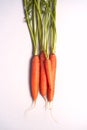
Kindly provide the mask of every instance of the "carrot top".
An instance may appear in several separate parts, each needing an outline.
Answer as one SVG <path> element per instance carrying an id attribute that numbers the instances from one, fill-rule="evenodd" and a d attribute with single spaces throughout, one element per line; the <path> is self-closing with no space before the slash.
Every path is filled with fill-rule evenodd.
<path id="1" fill-rule="evenodd" d="M 50 6 L 52 13 L 50 17 L 50 31 L 51 29 L 50 33 L 51 31 L 50 35 L 50 39 L 51 49 L 51 53 L 55 53 L 56 49 L 56 8 L 57 0 L 52 0 L 52 3 L 51 1 Z"/>
<path id="2" fill-rule="evenodd" d="M 39 40 L 41 43 L 43 35 L 42 32 L 43 34 L 42 29 L 42 23 L 41 19 L 40 4 L 40 0 L 36 1 L 38 0 L 24 0 L 23 3 L 24 8 L 25 18 L 27 24 L 31 39 L 33 47 L 33 54 L 36 55 L 38 54 L 38 46 Z"/>
<path id="3" fill-rule="evenodd" d="M 43 21 L 42 19 L 43 29 L 42 27 L 43 31 L 43 48 L 47 59 L 48 57 L 49 59 L 49 54 L 51 50 L 51 53 L 55 53 L 56 47 L 56 1 L 58 0 L 42 0 L 42 5 L 41 9 L 42 15 Z"/>
<path id="4" fill-rule="evenodd" d="M 25 15 L 25 19 L 27 23 L 28 28 L 30 35 L 33 47 L 33 54 L 36 55 L 37 55 L 39 51 L 37 50 L 43 51 L 44 51 L 44 52 L 46 56 L 46 58 L 49 58 L 49 53 L 51 50 L 51 53 L 55 53 L 56 47 L 56 6 L 57 0 L 23 0 L 24 11 Z"/>

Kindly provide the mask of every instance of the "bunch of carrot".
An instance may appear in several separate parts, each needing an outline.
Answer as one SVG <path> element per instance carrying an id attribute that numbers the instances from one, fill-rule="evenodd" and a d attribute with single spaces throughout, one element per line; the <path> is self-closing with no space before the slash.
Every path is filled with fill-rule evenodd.
<path id="1" fill-rule="evenodd" d="M 23 0 L 23 4 L 24 10 L 25 18 L 29 31 L 33 48 L 33 54 L 31 64 L 31 76 L 30 74 L 31 80 L 31 93 L 33 101 L 36 102 L 38 96 L 39 90 L 40 92 L 40 93 L 45 100 L 47 99 L 48 102 L 52 102 L 54 97 L 55 84 L 56 68 L 56 57 L 55 53 L 56 47 L 56 41 L 55 43 L 56 37 L 56 0 Z"/>

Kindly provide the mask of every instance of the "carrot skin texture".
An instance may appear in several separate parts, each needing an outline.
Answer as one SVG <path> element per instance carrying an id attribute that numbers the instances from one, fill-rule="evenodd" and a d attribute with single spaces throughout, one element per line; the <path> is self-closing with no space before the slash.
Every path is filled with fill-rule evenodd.
<path id="1" fill-rule="evenodd" d="M 57 65 L 56 60 L 56 55 L 54 54 L 50 54 L 51 67 L 52 79 L 53 85 L 52 89 L 48 89 L 50 88 L 48 86 L 47 93 L 47 98 L 49 102 L 53 101 L 55 88 L 55 83 L 56 69 L 56 63 Z"/>
<path id="2" fill-rule="evenodd" d="M 46 73 L 47 81 L 49 88 L 50 89 L 52 89 L 53 85 L 52 78 L 51 67 L 51 63 L 50 59 L 46 59 L 45 62 L 45 69 Z"/>
<path id="3" fill-rule="evenodd" d="M 40 57 L 40 92 L 42 96 L 42 97 L 46 97 L 47 93 L 47 82 L 45 68 L 44 63 L 45 59 L 45 55 L 44 52 L 41 52 Z"/>
<path id="4" fill-rule="evenodd" d="M 57 62 L 56 55 L 54 54 L 50 54 L 51 66 L 52 75 L 53 81 L 53 86 L 55 86 L 55 82 L 56 72 L 56 66 Z"/>
<path id="5" fill-rule="evenodd" d="M 40 63 L 39 56 L 35 55 L 34 57 L 33 55 L 31 66 L 31 93 L 33 101 L 37 102 L 36 101 L 38 95 L 39 87 L 39 82 L 40 68 Z"/>
<path id="6" fill-rule="evenodd" d="M 48 86 L 47 91 L 47 99 L 49 102 L 53 101 L 54 95 L 54 89 L 52 88 L 51 90 Z"/>

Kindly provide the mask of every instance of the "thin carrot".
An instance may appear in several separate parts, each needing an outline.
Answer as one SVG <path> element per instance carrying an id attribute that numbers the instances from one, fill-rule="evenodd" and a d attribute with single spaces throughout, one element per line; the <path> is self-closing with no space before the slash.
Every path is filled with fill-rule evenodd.
<path id="1" fill-rule="evenodd" d="M 52 89 L 53 85 L 52 78 L 51 67 L 51 63 L 50 59 L 46 59 L 45 62 L 45 69 L 47 78 L 49 89 Z"/>
<path id="2" fill-rule="evenodd" d="M 54 93 L 54 88 L 50 89 L 48 86 L 47 91 L 47 99 L 49 102 L 53 101 Z"/>
<path id="3" fill-rule="evenodd" d="M 35 55 L 32 59 L 31 70 L 31 94 L 34 102 L 36 102 L 37 96 L 38 96 L 39 86 L 39 79 L 40 65 L 39 56 Z"/>
<path id="4" fill-rule="evenodd" d="M 56 70 L 56 63 L 57 65 L 56 61 L 57 63 L 56 55 L 54 54 L 50 54 L 51 66 L 52 76 L 53 82 L 53 86 L 55 86 L 55 82 Z"/>
<path id="5" fill-rule="evenodd" d="M 32 44 L 33 52 L 32 50 L 33 54 L 33 57 L 31 63 L 31 76 L 30 74 L 31 82 L 31 93 L 33 101 L 36 102 L 37 96 L 38 96 L 39 86 L 39 78 L 40 64 L 39 57 L 38 52 L 39 54 L 38 49 L 38 45 L 39 47 L 38 42 L 38 34 L 37 19 L 37 15 L 39 14 L 38 8 L 37 1 L 35 0 L 28 0 L 30 1 L 26 0 L 23 0 L 23 4 L 24 8 L 25 19 L 27 24 L 30 36 Z M 40 22 L 41 24 L 41 19 Z M 41 15 L 38 16 L 39 17 Z"/>
<path id="6" fill-rule="evenodd" d="M 47 90 L 47 81 L 45 69 L 44 63 L 45 59 L 45 55 L 44 52 L 41 52 L 40 57 L 40 92 L 43 98 L 46 100 Z"/>
<path id="7" fill-rule="evenodd" d="M 50 90 L 48 86 L 47 93 L 47 97 L 49 102 L 53 101 L 54 96 L 55 82 L 56 68 L 56 57 L 55 53 L 56 49 L 56 41 L 55 43 L 56 37 L 56 4 L 57 0 L 52 0 L 51 2 L 50 0 L 49 8 L 51 9 L 49 13 L 50 15 L 50 26 L 49 30 L 50 32 L 49 36 L 50 42 L 49 40 L 50 50 L 50 56 L 49 57 L 51 58 L 49 58 L 51 62 L 51 67 L 52 81 L 52 85 L 53 85 L 51 89 Z"/>
<path id="8" fill-rule="evenodd" d="M 49 102 L 53 101 L 55 88 L 55 83 L 56 69 L 56 55 L 54 54 L 50 54 L 51 67 L 52 81 L 53 85 L 51 90 L 48 86 L 47 93 L 47 98 Z"/>

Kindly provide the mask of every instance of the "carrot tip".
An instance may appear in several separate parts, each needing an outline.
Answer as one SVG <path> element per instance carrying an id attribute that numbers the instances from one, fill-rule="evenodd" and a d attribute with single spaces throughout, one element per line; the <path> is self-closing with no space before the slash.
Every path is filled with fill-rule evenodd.
<path id="1" fill-rule="evenodd" d="M 45 101 L 46 102 L 47 101 L 46 96 L 43 96 L 43 98 Z"/>
<path id="2" fill-rule="evenodd" d="M 47 100 L 46 96 L 43 97 L 45 101 L 45 111 L 47 108 Z"/>
<path id="3" fill-rule="evenodd" d="M 53 102 L 51 102 L 53 101 L 49 102 L 49 109 L 52 110 L 53 106 Z"/>
<path id="4" fill-rule="evenodd" d="M 45 107 L 45 110 L 47 110 L 47 104 L 48 106 L 47 101 L 47 100 L 46 96 L 43 96 L 44 101 L 45 99 L 45 105 L 44 104 L 43 109 Z"/>
<path id="5" fill-rule="evenodd" d="M 33 100 L 32 107 L 35 108 L 36 104 L 36 99 L 34 102 Z"/>
<path id="6" fill-rule="evenodd" d="M 28 108 L 24 111 L 24 115 L 25 117 L 28 113 L 29 112 L 33 109 L 30 107 Z"/>
<path id="7" fill-rule="evenodd" d="M 36 101 L 33 101 L 30 107 L 27 108 L 24 112 L 24 116 L 26 116 L 26 114 L 29 114 L 27 113 L 34 109 L 36 105 Z"/>
<path id="8" fill-rule="evenodd" d="M 50 115 L 54 122 L 59 124 L 59 123 L 55 118 L 52 112 L 52 109 L 50 109 Z"/>
<path id="9" fill-rule="evenodd" d="M 45 103 L 45 110 L 49 109 L 49 102 L 47 100 Z"/>
<path id="10" fill-rule="evenodd" d="M 54 109 L 50 109 L 50 115 L 54 122 L 58 124 L 61 128 L 64 128 L 64 125 L 59 122 L 54 116 L 52 110 Z"/>

